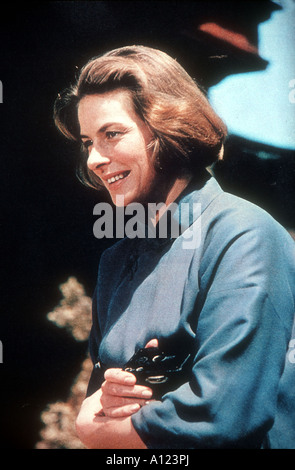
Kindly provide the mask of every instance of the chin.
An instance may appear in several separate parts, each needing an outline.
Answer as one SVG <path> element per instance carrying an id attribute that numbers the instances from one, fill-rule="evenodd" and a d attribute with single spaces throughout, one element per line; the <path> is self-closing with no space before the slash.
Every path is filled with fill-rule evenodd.
<path id="1" fill-rule="evenodd" d="M 129 196 L 127 196 L 123 194 L 113 194 L 115 195 L 111 195 L 112 200 L 115 206 L 118 207 L 124 207 L 133 202 L 135 202 L 133 198 Z"/>

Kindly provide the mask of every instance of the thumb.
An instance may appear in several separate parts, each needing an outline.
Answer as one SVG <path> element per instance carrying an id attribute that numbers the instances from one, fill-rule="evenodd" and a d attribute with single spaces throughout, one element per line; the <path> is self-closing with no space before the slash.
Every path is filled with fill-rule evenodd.
<path id="1" fill-rule="evenodd" d="M 156 347 L 158 347 L 158 341 L 157 339 L 153 339 L 151 340 L 146 344 L 145 348 Z"/>

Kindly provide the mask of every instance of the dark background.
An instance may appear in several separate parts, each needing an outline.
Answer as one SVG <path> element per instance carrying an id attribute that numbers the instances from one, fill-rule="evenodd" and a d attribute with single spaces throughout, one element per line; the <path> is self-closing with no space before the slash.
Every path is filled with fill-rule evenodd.
<path id="1" fill-rule="evenodd" d="M 0 417 L 1 434 L 0 445 L 3 449 L 32 449 L 38 440 L 41 427 L 40 414 L 48 403 L 66 399 L 73 381 L 79 371 L 87 350 L 87 342 L 78 343 L 66 332 L 50 323 L 45 317 L 60 301 L 59 285 L 74 275 L 84 286 L 91 297 L 94 288 L 100 253 L 113 241 L 95 239 L 92 232 L 94 220 L 92 213 L 94 205 L 103 198 L 100 194 L 81 185 L 75 177 L 75 163 L 79 150 L 56 131 L 52 118 L 52 106 L 57 93 L 73 82 L 77 70 L 90 58 L 114 47 L 135 43 L 161 48 L 178 59 L 183 66 L 207 88 L 231 73 L 264 69 L 268 64 L 257 55 L 246 53 L 225 42 L 219 42 L 197 31 L 196 24 L 211 20 L 245 34 L 253 43 L 257 43 L 257 24 L 267 18 L 273 8 L 271 2 L 200 1 L 196 2 L 82 2 L 9 2 L 1 12 L 0 27 L 0 79 L 3 84 L 3 102 L 0 106 L 1 250 L 1 302 L 0 339 L 3 344 L 3 362 L 0 366 L 1 382 Z M 217 178 L 225 189 L 249 199 L 267 209 L 287 228 L 294 228 L 295 157 L 293 152 L 245 141 L 238 136 L 231 136 L 226 147 L 225 160 L 216 167 Z M 261 148 L 270 154 L 279 154 L 281 158 L 260 160 L 257 155 Z M 215 62 L 211 57 L 219 54 L 227 57 Z"/>

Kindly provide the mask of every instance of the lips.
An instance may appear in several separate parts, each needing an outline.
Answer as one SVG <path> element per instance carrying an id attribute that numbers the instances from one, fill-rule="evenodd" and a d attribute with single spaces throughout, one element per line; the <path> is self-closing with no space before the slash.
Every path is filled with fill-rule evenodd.
<path id="1" fill-rule="evenodd" d="M 120 172 L 118 172 L 114 174 L 110 175 L 106 178 L 105 176 L 104 180 L 110 185 L 112 185 L 117 182 L 123 180 L 130 174 L 130 170 L 127 171 Z"/>

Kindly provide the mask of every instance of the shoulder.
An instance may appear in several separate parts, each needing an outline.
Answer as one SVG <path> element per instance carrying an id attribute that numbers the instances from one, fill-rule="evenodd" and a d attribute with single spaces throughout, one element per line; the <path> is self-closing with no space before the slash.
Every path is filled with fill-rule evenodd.
<path id="1" fill-rule="evenodd" d="M 218 230 L 220 232 L 230 233 L 234 234 L 240 231 L 259 230 L 263 232 L 271 231 L 279 232 L 284 236 L 287 232 L 267 211 L 255 204 L 247 200 L 223 190 L 215 178 L 211 177 L 200 190 L 192 192 L 192 201 L 200 203 L 202 224 L 203 228 Z"/>
<path id="2" fill-rule="evenodd" d="M 259 206 L 229 193 L 221 192 L 212 202 L 205 212 L 202 224 L 202 231 L 203 235 L 201 273 L 209 280 L 214 278 L 217 291 L 226 288 L 257 286 L 269 295 L 277 310 L 283 305 L 286 312 L 293 305 L 295 292 L 294 280 L 295 264 L 295 243 L 288 231 L 267 212 Z"/>
<path id="3" fill-rule="evenodd" d="M 273 246 L 276 243 L 284 242 L 284 246 L 289 246 L 292 250 L 294 247 L 294 241 L 286 229 L 265 210 L 257 205 L 238 196 L 222 191 L 218 195 L 212 202 L 203 215 L 204 224 L 208 231 L 212 231 L 222 238 L 235 238 L 240 236 L 251 237 L 257 241 L 263 241 L 264 246 L 269 243 Z"/>

